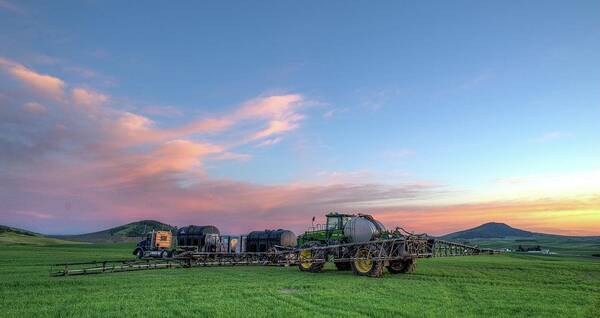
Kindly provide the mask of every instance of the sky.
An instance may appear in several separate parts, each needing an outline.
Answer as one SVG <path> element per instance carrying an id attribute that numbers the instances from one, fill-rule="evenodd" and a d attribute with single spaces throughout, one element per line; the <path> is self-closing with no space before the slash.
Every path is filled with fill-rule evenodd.
<path id="1" fill-rule="evenodd" d="M 143 219 L 153 219 L 174 225 L 213 224 L 226 233 L 243 233 L 255 229 L 286 228 L 301 234 L 315 215 L 320 221 L 328 211 L 372 214 L 390 228 L 397 226 L 438 235 L 494 221 L 533 231 L 573 235 L 600 235 L 600 1 L 217 1 L 213 2 L 33 1 L 0 0 L 0 223 L 48 234 L 73 234 L 95 231 Z"/>

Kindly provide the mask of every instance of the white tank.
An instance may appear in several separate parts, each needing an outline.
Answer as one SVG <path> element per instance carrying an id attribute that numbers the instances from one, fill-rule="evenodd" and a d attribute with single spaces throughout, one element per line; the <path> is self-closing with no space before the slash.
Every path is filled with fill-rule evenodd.
<path id="1" fill-rule="evenodd" d="M 350 237 L 352 241 L 356 243 L 365 242 L 369 241 L 374 239 L 374 237 L 380 234 L 380 230 L 384 232 L 385 227 L 379 222 L 375 220 L 372 221 L 366 218 L 360 217 L 352 217 L 346 224 L 344 228 L 344 232 L 345 236 Z"/>

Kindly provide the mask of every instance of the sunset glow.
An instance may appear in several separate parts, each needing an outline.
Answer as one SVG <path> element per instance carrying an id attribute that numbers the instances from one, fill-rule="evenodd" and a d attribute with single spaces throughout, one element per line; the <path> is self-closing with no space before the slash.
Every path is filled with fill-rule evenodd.
<path id="1" fill-rule="evenodd" d="M 525 5 L 523 14 L 515 17 L 499 10 L 491 21 L 478 17 L 477 10 L 467 14 L 480 28 L 445 22 L 426 13 L 400 20 L 378 11 L 373 23 L 358 26 L 334 23 L 310 8 L 286 8 L 284 18 L 252 7 L 261 27 L 244 28 L 250 21 L 217 5 L 189 3 L 199 7 L 177 9 L 181 20 L 163 17 L 160 10 L 125 6 L 104 19 L 101 35 L 97 25 L 87 22 L 108 3 L 47 3 L 40 9 L 34 3 L 10 1 L 15 10 L 0 9 L 0 155 L 0 223 L 52 235 L 96 231 L 145 218 L 176 225 L 213 224 L 227 233 L 242 233 L 256 229 L 288 228 L 298 233 L 330 211 L 371 213 L 390 227 L 400 226 L 413 231 L 439 235 L 495 221 L 532 231 L 572 235 L 600 235 L 600 43 L 600 21 L 585 13 L 600 9 L 540 7 Z M 581 24 L 564 26 L 560 17 L 577 13 Z M 354 12 L 340 12 L 336 6 L 322 10 L 349 15 L 344 21 L 359 21 Z M 64 5 L 77 6 L 78 16 L 60 14 Z M 557 16 L 552 26 L 540 14 Z M 579 25 L 590 24 L 589 32 L 578 32 Z M 312 22 L 299 28 L 308 16 Z"/>

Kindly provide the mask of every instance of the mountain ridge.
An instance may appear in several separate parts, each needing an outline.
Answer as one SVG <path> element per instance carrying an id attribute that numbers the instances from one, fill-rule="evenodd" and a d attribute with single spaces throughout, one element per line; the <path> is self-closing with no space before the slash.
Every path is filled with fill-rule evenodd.
<path id="1" fill-rule="evenodd" d="M 505 223 L 493 222 L 488 222 L 472 228 L 450 233 L 439 237 L 446 240 L 469 239 L 485 239 L 508 238 L 532 238 L 541 236 L 546 237 L 575 238 L 594 238 L 592 239 L 600 238 L 600 236 L 571 236 L 556 234 L 542 233 L 529 231 L 513 227 Z"/>
<path id="2" fill-rule="evenodd" d="M 5 233 L 12 233 L 24 236 L 53 238 L 70 241 L 98 243 L 119 242 L 137 242 L 144 234 L 154 230 L 166 230 L 175 231 L 177 227 L 154 220 L 141 220 L 99 231 L 88 233 L 69 235 L 46 235 L 18 228 L 8 226 L 0 225 L 0 234 Z M 473 228 L 450 233 L 440 236 L 437 238 L 449 240 L 489 239 L 514 238 L 526 238 L 545 237 L 568 238 L 577 238 L 600 239 L 600 236 L 570 236 L 555 234 L 541 233 L 515 228 L 504 223 L 494 222 L 488 222 Z"/>
<path id="3" fill-rule="evenodd" d="M 112 243 L 123 242 L 136 242 L 147 233 L 153 230 L 165 230 L 172 231 L 176 230 L 176 227 L 156 220 L 141 220 L 99 231 L 88 233 L 73 235 L 50 235 L 47 237 L 57 238 L 65 240 L 97 243 L 114 242 Z"/>

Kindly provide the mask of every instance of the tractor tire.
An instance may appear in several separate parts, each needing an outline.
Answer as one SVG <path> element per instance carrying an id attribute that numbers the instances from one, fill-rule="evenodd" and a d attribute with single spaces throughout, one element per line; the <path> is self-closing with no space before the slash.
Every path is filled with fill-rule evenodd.
<path id="1" fill-rule="evenodd" d="M 359 248 L 356 253 L 355 256 L 357 259 L 351 262 L 351 267 L 354 274 L 360 276 L 376 277 L 380 277 L 383 271 L 383 261 L 373 261 L 371 258 L 374 256 L 372 251 L 367 248 Z"/>
<path id="2" fill-rule="evenodd" d="M 144 253 L 143 249 L 140 248 L 136 250 L 135 254 L 136 258 L 141 259 L 143 258 L 144 254 Z"/>
<path id="3" fill-rule="evenodd" d="M 317 263 L 309 261 L 303 261 L 303 258 L 313 258 L 312 251 L 308 249 L 303 249 L 305 250 L 300 250 L 299 254 L 299 258 L 298 267 L 300 271 L 307 272 L 317 273 L 322 271 L 324 264 L 325 263 Z"/>
<path id="4" fill-rule="evenodd" d="M 338 271 L 346 271 L 351 270 L 351 262 L 335 262 L 335 265 Z"/>
<path id="5" fill-rule="evenodd" d="M 407 258 L 395 261 L 391 261 L 389 266 L 387 266 L 388 271 L 393 274 L 406 273 L 413 273 L 416 267 L 416 259 L 411 257 L 412 258 Z"/>

